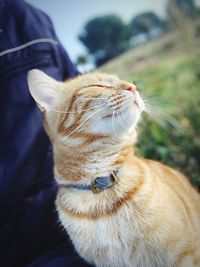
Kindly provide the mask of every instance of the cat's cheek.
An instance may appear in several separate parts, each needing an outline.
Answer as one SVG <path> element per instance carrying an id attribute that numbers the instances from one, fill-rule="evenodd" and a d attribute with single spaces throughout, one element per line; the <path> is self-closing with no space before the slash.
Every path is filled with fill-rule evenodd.
<path id="1" fill-rule="evenodd" d="M 99 119 L 97 123 L 96 121 L 93 126 L 94 127 L 91 127 L 90 131 L 95 134 L 101 134 L 110 135 L 113 131 L 113 129 L 112 120 L 108 119 Z"/>

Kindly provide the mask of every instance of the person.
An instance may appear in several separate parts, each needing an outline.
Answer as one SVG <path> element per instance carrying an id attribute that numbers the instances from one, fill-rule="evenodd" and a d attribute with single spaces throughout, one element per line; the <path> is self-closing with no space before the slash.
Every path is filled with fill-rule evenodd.
<path id="1" fill-rule="evenodd" d="M 29 93 L 27 82 L 27 72 L 31 69 L 38 68 L 58 80 L 63 80 L 76 76 L 78 72 L 57 37 L 50 19 L 42 12 L 22 0 L 1 0 L 0 5 L 0 258 L 1 266 L 12 267 L 68 266 L 88 266 L 80 258 L 73 248 L 66 233 L 59 224 L 54 202 L 56 195 L 56 184 L 53 178 L 52 150 L 48 139 L 43 129 L 41 113 Z"/>

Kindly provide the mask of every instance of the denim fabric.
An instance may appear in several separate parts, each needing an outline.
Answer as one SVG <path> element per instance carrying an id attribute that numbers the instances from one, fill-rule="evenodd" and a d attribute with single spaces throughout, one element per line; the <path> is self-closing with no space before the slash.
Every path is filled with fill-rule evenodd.
<path id="1" fill-rule="evenodd" d="M 86 266 L 74 251 L 66 234 L 58 223 L 54 202 L 56 193 L 56 185 L 53 179 L 52 160 L 52 152 L 49 140 L 42 127 L 42 116 L 29 93 L 27 83 L 27 73 L 29 69 L 38 68 L 60 81 L 77 75 L 77 71 L 57 38 L 50 20 L 45 14 L 21 0 L 0 0 L 0 7 L 0 265 L 4 267 L 43 266 L 64 266 Z"/>

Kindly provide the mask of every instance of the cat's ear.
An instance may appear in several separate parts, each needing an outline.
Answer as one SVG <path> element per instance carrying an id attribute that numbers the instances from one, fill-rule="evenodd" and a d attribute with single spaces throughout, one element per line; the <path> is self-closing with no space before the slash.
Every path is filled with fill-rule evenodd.
<path id="1" fill-rule="evenodd" d="M 55 105 L 59 92 L 58 86 L 59 82 L 50 77 L 43 72 L 39 70 L 35 69 L 28 71 L 28 81 L 29 91 L 41 110 L 42 111 L 47 111 L 53 109 Z"/>

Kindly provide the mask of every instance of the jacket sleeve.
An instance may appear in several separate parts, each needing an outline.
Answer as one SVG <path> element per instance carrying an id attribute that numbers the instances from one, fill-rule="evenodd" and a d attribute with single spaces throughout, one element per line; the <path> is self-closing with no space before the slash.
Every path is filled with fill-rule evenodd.
<path id="1" fill-rule="evenodd" d="M 29 93 L 27 82 L 27 73 L 30 69 L 39 68 L 56 79 L 61 80 L 75 76 L 78 72 L 57 38 L 51 23 L 46 15 L 21 0 L 6 0 L 0 7 L 0 48 L 0 123 L 1 127 L 0 134 L 0 258 L 1 266 L 9 267 L 38 266 L 47 266 L 51 259 L 55 266 L 84 266 L 83 262 L 74 251 L 68 239 L 67 235 L 62 229 L 58 221 L 54 202 L 57 189 L 53 177 L 52 149 L 48 138 L 43 129 L 41 114 Z M 38 262 L 42 258 L 41 265 L 31 265 Z M 64 244 L 61 252 L 59 252 L 60 244 Z"/>

